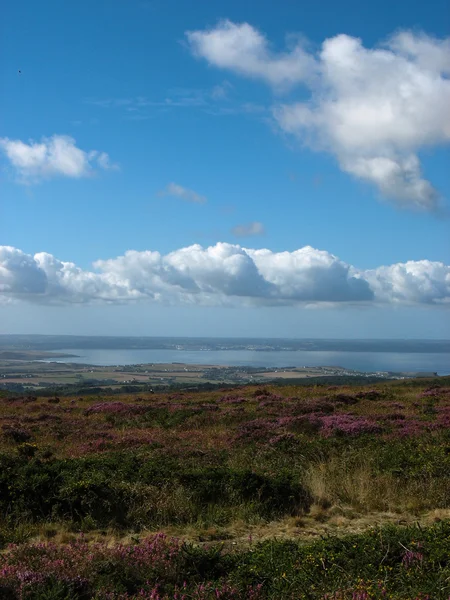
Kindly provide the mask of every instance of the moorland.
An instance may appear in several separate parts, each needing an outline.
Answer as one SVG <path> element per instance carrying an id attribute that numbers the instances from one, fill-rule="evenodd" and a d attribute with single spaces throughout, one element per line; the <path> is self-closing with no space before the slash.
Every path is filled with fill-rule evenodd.
<path id="1" fill-rule="evenodd" d="M 277 599 L 360 600 L 388 598 L 401 600 L 449 599 L 450 593 L 450 378 L 385 381 L 368 385 L 250 385 L 218 389 L 62 396 L 0 392 L 0 598 L 42 600 L 142 600 Z"/>

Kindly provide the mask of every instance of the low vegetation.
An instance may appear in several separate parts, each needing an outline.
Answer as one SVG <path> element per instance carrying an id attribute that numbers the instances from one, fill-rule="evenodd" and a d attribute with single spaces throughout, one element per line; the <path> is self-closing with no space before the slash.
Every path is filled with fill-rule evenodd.
<path id="1" fill-rule="evenodd" d="M 0 402 L 0 598 L 45 600 L 108 599 L 279 599 L 450 599 L 450 379 L 441 378 L 432 380 L 388 382 L 367 386 L 253 386 L 223 390 L 72 397 L 2 395 Z"/>

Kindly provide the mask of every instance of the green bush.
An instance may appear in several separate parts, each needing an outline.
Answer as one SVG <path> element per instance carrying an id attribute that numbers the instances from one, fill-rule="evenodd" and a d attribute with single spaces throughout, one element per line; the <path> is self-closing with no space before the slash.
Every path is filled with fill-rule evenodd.
<path id="1" fill-rule="evenodd" d="M 136 502 L 146 503 L 145 486 L 161 486 L 170 496 L 170 490 L 181 489 L 194 505 L 191 517 L 194 521 L 210 506 L 227 507 L 231 508 L 247 504 L 252 507 L 252 512 L 264 518 L 272 518 L 285 514 L 297 514 L 310 508 L 311 498 L 307 491 L 286 472 L 280 472 L 272 477 L 251 471 L 219 467 L 192 468 L 162 455 L 157 459 L 144 459 L 132 454 L 113 453 L 85 458 L 68 460 L 52 459 L 43 461 L 38 458 L 0 456 L 0 510 L 3 515 L 18 522 L 25 518 L 32 522 L 67 519 L 83 525 L 86 529 L 111 525 L 118 527 L 135 526 L 129 513 L 131 505 L 136 513 Z M 159 523 L 150 507 L 147 507 L 148 525 Z M 142 492 L 136 494 L 136 483 Z"/>

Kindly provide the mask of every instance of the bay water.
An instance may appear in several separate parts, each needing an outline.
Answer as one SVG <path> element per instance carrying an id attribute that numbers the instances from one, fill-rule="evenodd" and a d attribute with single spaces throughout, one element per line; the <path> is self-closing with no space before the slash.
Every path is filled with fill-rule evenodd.
<path id="1" fill-rule="evenodd" d="M 206 365 L 268 367 L 337 366 L 352 370 L 367 372 L 387 371 L 398 372 L 437 372 L 439 376 L 450 375 L 450 353 L 359 352 L 339 351 L 307 351 L 303 350 L 283 351 L 270 350 L 266 351 L 244 350 L 204 350 L 148 349 L 69 349 L 60 350 L 61 353 L 77 355 L 70 358 L 58 359 L 59 362 L 76 363 L 104 366 L 137 364 L 180 363 Z"/>

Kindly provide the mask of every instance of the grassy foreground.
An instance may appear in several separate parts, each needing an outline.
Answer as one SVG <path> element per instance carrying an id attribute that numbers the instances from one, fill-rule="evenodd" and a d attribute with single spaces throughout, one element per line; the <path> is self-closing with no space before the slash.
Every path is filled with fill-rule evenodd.
<path id="1" fill-rule="evenodd" d="M 68 398 L 0 397 L 0 598 L 46 600 L 153 598 L 159 600 L 251 598 L 258 599 L 450 599 L 450 380 L 442 378 L 431 381 L 407 381 L 356 387 L 319 386 L 253 387 L 207 392 Z"/>

